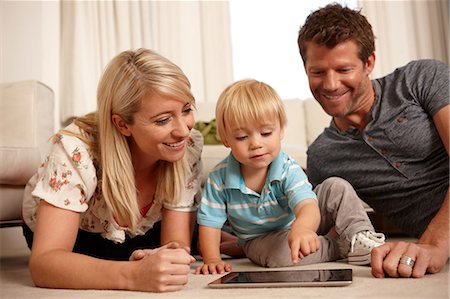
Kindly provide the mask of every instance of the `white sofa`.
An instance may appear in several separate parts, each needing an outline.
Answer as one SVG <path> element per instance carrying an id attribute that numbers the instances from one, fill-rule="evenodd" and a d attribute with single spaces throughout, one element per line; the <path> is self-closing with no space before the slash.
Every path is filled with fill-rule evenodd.
<path id="1" fill-rule="evenodd" d="M 19 225 L 21 221 L 21 213 L 22 197 L 25 185 L 46 156 L 50 146 L 49 139 L 54 132 L 54 95 L 52 90 L 40 81 L 24 81 L 0 84 L 0 174 L 0 227 Z"/>
<path id="2" fill-rule="evenodd" d="M 306 161 L 306 149 L 324 129 L 330 124 L 331 117 L 324 112 L 316 100 L 309 98 L 304 100 L 298 99 L 293 99 L 283 100 L 284 105 L 288 120 L 282 147 L 290 155 L 300 163 L 303 168 L 307 168 Z M 204 178 L 211 169 L 229 154 L 229 149 L 221 145 L 205 145 L 202 154 L 202 159 L 204 167 Z M 196 121 L 203 121 L 208 122 L 215 118 L 215 102 L 205 102 L 203 103 L 196 103 Z"/>

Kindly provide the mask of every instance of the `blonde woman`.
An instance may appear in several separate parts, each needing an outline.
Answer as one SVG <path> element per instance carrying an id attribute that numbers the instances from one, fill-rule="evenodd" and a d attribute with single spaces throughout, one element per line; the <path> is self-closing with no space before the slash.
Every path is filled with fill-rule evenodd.
<path id="1" fill-rule="evenodd" d="M 29 183 L 25 192 L 23 206 L 24 234 L 31 249 L 29 266 L 34 283 L 38 286 L 52 288 L 98 289 L 120 289 L 162 292 L 180 290 L 187 281 L 187 275 L 194 259 L 190 254 L 191 239 L 200 186 L 202 137 L 199 132 L 192 130 L 194 123 L 193 109 L 195 104 L 188 80 L 179 67 L 151 50 L 140 49 L 120 53 L 108 65 L 99 83 L 97 99 L 97 111 L 77 119 L 54 137 L 52 149 L 49 156 Z M 141 248 L 152 248 L 145 251 L 134 251 Z"/>

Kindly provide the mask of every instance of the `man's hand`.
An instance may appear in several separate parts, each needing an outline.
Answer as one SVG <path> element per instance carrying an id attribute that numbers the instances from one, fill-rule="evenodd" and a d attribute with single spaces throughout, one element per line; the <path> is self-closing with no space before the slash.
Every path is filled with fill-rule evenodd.
<path id="1" fill-rule="evenodd" d="M 393 277 L 413 277 L 418 278 L 422 277 L 427 273 L 436 273 L 441 271 L 447 262 L 449 254 L 448 251 L 434 245 L 402 242 L 392 243 L 393 242 L 388 242 L 383 245 L 372 249 L 371 256 L 372 275 L 378 278 L 382 278 L 386 276 Z M 409 257 L 414 261 L 414 265 L 406 265 L 400 261 L 402 257 Z"/>

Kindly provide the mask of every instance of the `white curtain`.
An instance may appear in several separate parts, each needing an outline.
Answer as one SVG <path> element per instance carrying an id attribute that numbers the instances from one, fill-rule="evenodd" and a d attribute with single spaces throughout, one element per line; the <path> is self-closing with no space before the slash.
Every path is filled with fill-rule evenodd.
<path id="1" fill-rule="evenodd" d="M 156 1 L 151 3 L 151 14 L 152 42 L 153 48 L 180 66 L 186 74 L 191 82 L 196 102 L 212 102 L 216 101 L 222 90 L 232 82 L 232 67 L 230 33 L 228 2 L 224 1 Z"/>
<path id="2" fill-rule="evenodd" d="M 190 1 L 61 1 L 61 66 L 60 97 L 61 101 L 60 116 L 61 122 L 72 116 L 82 115 L 96 109 L 96 87 L 102 71 L 109 60 L 123 50 L 143 47 L 152 49 L 171 60 L 182 68 L 191 82 L 194 95 L 199 102 L 208 101 L 215 101 L 221 90 L 232 81 L 228 9 L 228 2 Z"/>
<path id="3" fill-rule="evenodd" d="M 362 13 L 367 17 L 373 28 L 376 38 L 376 61 L 375 68 L 372 74 L 373 79 L 387 74 L 391 72 L 396 68 L 401 66 L 412 60 L 419 59 L 431 58 L 440 60 L 449 64 L 450 59 L 449 54 L 449 4 L 448 0 L 434 0 L 420 1 L 416 0 L 408 1 L 384 1 L 360 0 L 359 5 L 362 9 Z"/>

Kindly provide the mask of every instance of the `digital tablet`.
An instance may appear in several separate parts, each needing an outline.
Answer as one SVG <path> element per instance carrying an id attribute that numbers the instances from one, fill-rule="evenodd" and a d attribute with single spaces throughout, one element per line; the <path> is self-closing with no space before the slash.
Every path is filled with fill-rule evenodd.
<path id="1" fill-rule="evenodd" d="M 270 271 L 257 271 L 235 272 L 231 272 L 209 283 L 208 286 L 212 288 L 240 288 L 263 287 L 288 287 L 335 286 L 345 286 L 352 283 L 352 269 L 324 269 L 320 270 L 304 270 Z"/>

